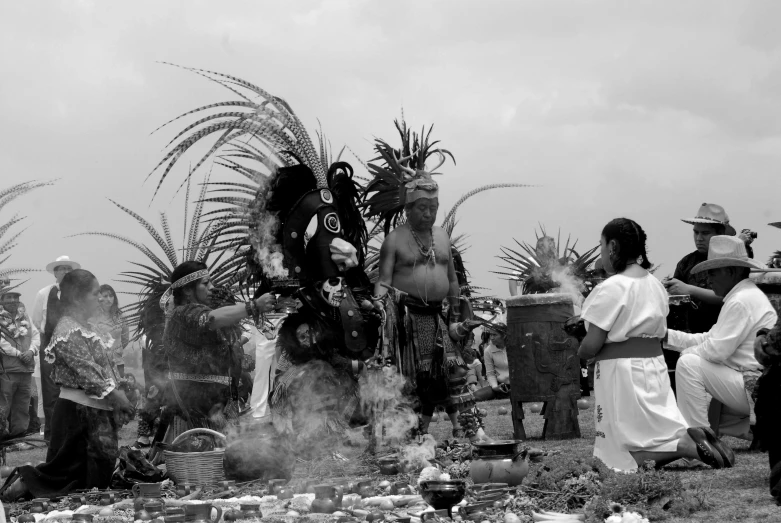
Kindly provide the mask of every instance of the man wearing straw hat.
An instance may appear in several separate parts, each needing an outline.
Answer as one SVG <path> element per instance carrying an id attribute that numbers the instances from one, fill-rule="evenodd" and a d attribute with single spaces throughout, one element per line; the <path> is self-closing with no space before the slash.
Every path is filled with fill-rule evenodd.
<path id="1" fill-rule="evenodd" d="M 715 236 L 710 239 L 707 260 L 696 265 L 691 272 L 696 274 L 706 272 L 711 290 L 724 301 L 715 325 L 706 333 L 687 333 L 670 329 L 667 334 L 666 347 L 682 351 L 676 366 L 678 407 L 689 426 L 708 426 L 708 411 L 712 397 L 724 405 L 717 428 L 721 433 L 745 439 L 751 439 L 749 425 L 753 412 L 753 401 L 750 395 L 763 368 L 754 355 L 754 341 L 760 329 L 769 329 L 776 323 L 777 315 L 766 295 L 749 279 L 750 269 L 764 269 L 761 264 L 748 257 L 744 240 L 731 236 Z"/>
<path id="2" fill-rule="evenodd" d="M 52 375 L 52 364 L 48 363 L 43 353 L 49 343 L 58 319 L 48 314 L 50 303 L 58 297 L 59 291 L 59 285 L 65 275 L 73 270 L 81 268 L 80 264 L 73 261 L 67 256 L 61 256 L 46 266 L 46 270 L 54 276 L 56 281 L 40 290 L 37 295 L 33 306 L 31 320 L 40 333 L 40 349 L 41 399 L 43 407 L 45 421 L 44 430 L 44 439 L 48 442 L 50 438 L 50 432 L 51 422 L 54 406 L 59 396 L 59 387 L 54 381 Z"/>

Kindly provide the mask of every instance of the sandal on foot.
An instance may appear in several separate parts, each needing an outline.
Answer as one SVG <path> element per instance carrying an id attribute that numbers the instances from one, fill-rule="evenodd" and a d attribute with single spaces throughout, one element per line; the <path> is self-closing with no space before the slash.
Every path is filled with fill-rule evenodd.
<path id="1" fill-rule="evenodd" d="M 701 461 L 715 469 L 720 469 L 724 467 L 724 462 L 722 457 L 718 450 L 710 443 L 704 430 L 700 427 L 686 429 L 688 434 L 696 445 L 698 456 Z"/>
<path id="2" fill-rule="evenodd" d="M 9 503 L 10 502 L 15 502 L 27 494 L 27 490 L 18 469 L 16 467 L 0 488 L 0 501 Z"/>
<path id="3" fill-rule="evenodd" d="M 732 468 L 735 462 L 735 453 L 727 444 L 721 441 L 710 427 L 701 427 L 706 436 L 708 442 L 715 448 L 722 458 L 725 468 Z"/>

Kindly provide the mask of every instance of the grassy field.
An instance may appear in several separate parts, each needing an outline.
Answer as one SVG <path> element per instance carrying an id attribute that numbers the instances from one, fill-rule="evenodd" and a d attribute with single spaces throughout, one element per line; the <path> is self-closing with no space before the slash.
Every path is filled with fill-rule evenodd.
<path id="1" fill-rule="evenodd" d="M 708 510 L 699 512 L 686 519 L 668 518 L 669 523 L 688 521 L 707 523 L 734 521 L 775 523 L 781 521 L 781 507 L 777 506 L 768 493 L 768 478 L 769 472 L 766 454 L 748 451 L 748 442 L 728 438 L 727 442 L 736 450 L 737 464 L 733 469 L 713 470 L 706 468 L 688 469 L 672 465 L 667 468 L 680 475 L 685 486 L 704 491 L 709 506 Z M 541 439 L 544 418 L 527 410 L 525 414 L 525 428 L 531 445 L 547 450 L 555 450 L 575 456 L 586 457 L 591 455 L 594 437 L 593 412 L 593 398 L 590 398 L 591 408 L 580 412 L 580 426 L 583 438 L 573 440 L 546 441 Z M 494 438 L 505 439 L 513 438 L 511 415 L 498 415 L 499 407 L 509 407 L 509 400 L 500 400 L 479 404 L 489 412 L 486 421 L 487 432 Z M 37 463 L 45 458 L 45 449 L 9 453 L 7 459 L 8 465 L 15 466 L 28 462 Z M 452 437 L 450 421 L 440 413 L 439 420 L 431 425 L 430 432 L 439 440 Z M 135 439 L 137 425 L 133 422 L 122 429 L 120 435 L 121 444 L 131 444 Z"/>

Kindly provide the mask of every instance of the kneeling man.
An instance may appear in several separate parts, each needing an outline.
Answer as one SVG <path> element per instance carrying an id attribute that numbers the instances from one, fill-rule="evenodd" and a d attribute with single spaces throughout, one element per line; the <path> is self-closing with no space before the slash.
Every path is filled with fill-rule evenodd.
<path id="1" fill-rule="evenodd" d="M 748 257 L 744 242 L 738 238 L 727 236 L 714 236 L 710 242 L 707 260 L 693 267 L 692 273 L 707 271 L 710 286 L 716 295 L 723 298 L 723 305 L 716 324 L 707 332 L 694 334 L 671 330 L 667 333 L 667 347 L 682 351 L 676 366 L 678 408 L 690 426 L 708 426 L 708 408 L 713 397 L 725 405 L 717 426 L 712 428 L 723 434 L 751 440 L 749 429 L 752 406 L 746 383 L 753 384 L 763 368 L 754 355 L 754 342 L 759 330 L 773 328 L 778 316 L 766 296 L 749 278 L 750 268 L 764 268 L 761 264 Z"/>

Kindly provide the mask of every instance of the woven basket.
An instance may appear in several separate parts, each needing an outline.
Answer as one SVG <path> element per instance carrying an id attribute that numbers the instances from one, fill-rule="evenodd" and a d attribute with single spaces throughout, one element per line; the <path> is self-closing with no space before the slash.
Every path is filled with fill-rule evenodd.
<path id="1" fill-rule="evenodd" d="M 212 485 L 225 479 L 223 464 L 224 449 L 204 452 L 178 452 L 166 450 L 164 452 L 166 467 L 169 476 L 176 484 L 183 483 L 188 483 L 200 486 Z M 221 433 L 205 428 L 196 428 L 182 433 L 173 440 L 172 445 L 179 443 L 190 435 L 201 433 L 208 434 L 219 438 L 226 442 L 226 437 Z"/>

